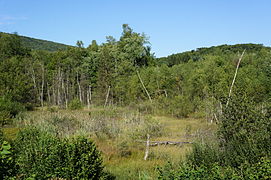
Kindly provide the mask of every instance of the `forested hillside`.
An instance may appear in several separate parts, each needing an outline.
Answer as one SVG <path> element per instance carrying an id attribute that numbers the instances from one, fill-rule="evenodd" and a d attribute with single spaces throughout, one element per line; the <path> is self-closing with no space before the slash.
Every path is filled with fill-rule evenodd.
<path id="1" fill-rule="evenodd" d="M 50 41 L 37 39 L 29 37 L 24 36 L 20 36 L 21 44 L 25 47 L 34 50 L 44 50 L 54 52 L 52 51 L 64 50 L 68 48 L 70 46 L 63 44 Z M 0 32 L 0 36 L 3 36 L 8 35 L 7 33 Z"/>
<path id="2" fill-rule="evenodd" d="M 184 62 L 188 62 L 190 60 L 197 61 L 204 60 L 205 55 L 223 55 L 221 54 L 228 55 L 234 53 L 237 55 L 239 54 L 240 55 L 244 49 L 245 49 L 247 53 L 256 53 L 262 50 L 263 49 L 267 50 L 271 50 L 271 48 L 270 47 L 266 47 L 260 44 L 238 44 L 234 45 L 223 45 L 210 47 L 208 48 L 206 47 L 181 53 L 173 54 L 166 57 L 164 57 L 158 58 L 158 62 L 161 64 L 166 64 L 170 66 L 176 65 Z"/>
<path id="3" fill-rule="evenodd" d="M 125 149 L 123 156 L 132 156 L 130 151 L 126 150 L 129 143 L 150 134 L 155 137 L 162 134 L 161 126 L 153 121 L 141 118 L 141 114 L 152 114 L 177 118 L 197 118 L 202 119 L 211 124 L 217 123 L 217 136 L 211 140 L 200 139 L 201 143 L 194 143 L 193 149 L 187 159 L 187 164 L 174 167 L 170 164 L 157 170 L 161 179 L 181 179 L 185 177 L 205 179 L 230 179 L 239 177 L 244 180 L 258 172 L 256 179 L 270 178 L 270 139 L 271 65 L 271 48 L 258 44 L 244 44 L 215 46 L 172 55 L 162 58 L 155 58 L 147 38 L 144 33 L 137 33 L 125 23 L 122 28 L 122 34 L 118 40 L 108 35 L 106 42 L 99 44 L 94 40 L 88 47 L 84 48 L 82 42 L 78 41 L 76 47 L 68 46 L 5 33 L 0 33 L 0 122 L 2 127 L 15 123 L 21 128 L 28 124 L 35 124 L 35 120 L 27 121 L 19 112 L 48 108 L 53 113 L 59 109 L 76 110 L 84 107 L 89 111 L 88 117 L 97 119 L 86 121 L 82 124 L 70 118 L 54 117 L 48 121 L 40 120 L 44 123 L 52 123 L 54 127 L 51 131 L 56 133 L 56 137 L 34 129 L 27 130 L 19 134 L 15 148 L 17 155 L 11 164 L 7 157 L 0 154 L 1 163 L 6 163 L 10 166 L 15 167 L 14 163 L 20 167 L 18 172 L 13 169 L 0 169 L 8 175 L 5 176 L 28 173 L 24 177 L 36 176 L 40 178 L 44 178 L 42 174 L 47 172 L 35 167 L 27 168 L 23 162 L 32 162 L 24 148 L 30 148 L 29 152 L 36 152 L 34 148 L 40 148 L 44 141 L 49 144 L 53 154 L 44 154 L 47 158 L 53 157 L 54 168 L 49 168 L 52 173 L 47 177 L 88 178 L 92 176 L 91 172 L 77 170 L 73 170 L 73 159 L 80 158 L 84 163 L 84 156 L 80 154 L 73 155 L 67 152 L 78 151 L 77 146 L 92 149 L 96 159 L 94 163 L 88 155 L 86 159 L 97 165 L 98 169 L 102 171 L 100 156 L 92 143 L 83 138 L 69 140 L 62 137 L 59 131 L 66 128 L 72 135 L 71 128 L 80 128 L 81 132 L 92 132 L 96 138 L 102 140 L 106 137 L 114 140 L 121 136 L 131 136 L 130 140 L 119 146 Z M 91 109 L 99 108 L 128 107 L 140 114 L 133 119 L 104 108 L 99 116 Z M 71 161 L 66 160 L 64 165 L 59 162 L 62 153 L 69 154 Z M 108 174 L 97 172 L 97 177 L 109 178 Z M 41 160 L 37 164 L 42 167 L 42 157 L 36 154 Z M 124 131 L 128 126 L 131 131 L 135 127 L 135 132 Z M 36 134 L 38 138 L 32 139 L 31 133 Z M 25 145 L 18 145 L 20 140 L 24 140 Z M 122 125 L 119 119 L 126 119 Z M 145 129 L 140 131 L 142 123 Z M 82 170 L 87 169 L 81 163 Z M 6 147 L 3 146 L 0 152 Z M 12 120 L 17 117 L 17 121 Z"/>

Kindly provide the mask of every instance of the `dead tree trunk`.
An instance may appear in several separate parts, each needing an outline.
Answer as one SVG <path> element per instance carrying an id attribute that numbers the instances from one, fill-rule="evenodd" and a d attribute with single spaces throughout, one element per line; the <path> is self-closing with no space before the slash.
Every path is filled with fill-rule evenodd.
<path id="1" fill-rule="evenodd" d="M 47 90 L 48 102 L 50 106 L 51 104 L 51 99 L 50 92 L 50 88 L 48 82 L 47 83 Z"/>
<path id="2" fill-rule="evenodd" d="M 42 70 L 42 80 L 41 89 L 40 96 L 41 106 L 44 107 L 44 100 L 43 102 L 44 96 L 44 85 L 45 79 L 44 81 L 45 76 L 44 78 L 45 74 L 44 66 L 45 65 L 41 64 Z"/>
<path id="3" fill-rule="evenodd" d="M 91 87 L 89 84 L 87 92 L 87 104 L 88 110 L 90 108 L 91 98 Z"/>
<path id="4" fill-rule="evenodd" d="M 64 95 L 65 103 L 65 107 L 68 108 L 68 103 L 66 89 L 64 83 L 64 78 L 62 78 L 62 88 Z"/>
<path id="5" fill-rule="evenodd" d="M 236 78 L 240 63 L 242 59 L 245 52 L 245 50 L 244 50 L 239 59 L 237 65 L 234 76 L 231 86 L 229 92 L 228 99 L 226 105 L 227 108 L 231 95 L 232 91 L 232 89 L 233 88 Z"/>
<path id="6" fill-rule="evenodd" d="M 61 105 L 61 101 L 60 88 L 61 83 L 60 70 L 60 66 L 59 68 L 57 78 L 58 83 L 57 84 L 57 105 L 60 106 Z"/>
<path id="7" fill-rule="evenodd" d="M 55 85 L 55 80 L 53 80 L 52 88 L 53 94 L 53 105 L 56 105 L 56 98 Z"/>
<path id="8" fill-rule="evenodd" d="M 144 159 L 144 160 L 148 160 L 147 159 L 149 152 L 150 136 L 148 133 L 147 136 L 146 149 Z"/>
<path id="9" fill-rule="evenodd" d="M 68 103 L 70 95 L 69 97 L 69 76 L 67 74 L 66 87 L 67 99 L 67 103 Z"/>
<path id="10" fill-rule="evenodd" d="M 77 82 L 78 86 L 79 98 L 79 99 L 82 104 L 82 97 L 81 84 L 80 86 L 78 71 L 77 73 Z"/>
<path id="11" fill-rule="evenodd" d="M 110 85 L 107 92 L 105 103 L 104 106 L 105 108 L 107 104 L 110 91 Z"/>
<path id="12" fill-rule="evenodd" d="M 137 74 L 140 81 L 149 99 L 152 104 L 152 100 L 151 97 L 144 84 L 142 80 L 138 71 L 137 70 Z"/>
<path id="13" fill-rule="evenodd" d="M 38 96 L 39 93 L 39 90 L 37 86 L 35 72 L 32 64 L 31 71 L 31 75 L 34 87 L 35 90 Z M 40 100 L 40 99 L 41 98 L 37 99 Z"/>

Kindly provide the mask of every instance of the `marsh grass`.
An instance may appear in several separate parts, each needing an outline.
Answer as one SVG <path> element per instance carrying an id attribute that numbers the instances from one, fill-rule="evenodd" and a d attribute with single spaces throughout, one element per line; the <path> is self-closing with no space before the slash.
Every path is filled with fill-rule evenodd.
<path id="1" fill-rule="evenodd" d="M 106 171 L 114 175 L 119 179 L 156 179 L 156 168 L 163 165 L 169 161 L 176 164 L 185 159 L 187 153 L 191 151 L 191 145 L 187 144 L 180 146 L 162 145 L 150 148 L 149 156 L 147 161 L 143 160 L 145 149 L 145 143 L 141 142 L 146 140 L 147 133 L 151 135 L 151 140 L 156 141 L 194 141 L 208 138 L 212 138 L 212 134 L 217 126 L 210 124 L 205 120 L 201 118 L 177 118 L 165 116 L 152 115 L 144 113 L 132 108 L 112 107 L 103 108 L 102 106 L 89 109 L 73 110 L 55 109 L 45 108 L 25 113 L 15 120 L 16 130 L 30 125 L 35 126 L 64 138 L 71 137 L 78 135 L 84 135 L 94 140 L 99 150 L 101 150 L 105 165 Z M 15 134 L 10 133 L 12 137 Z"/>

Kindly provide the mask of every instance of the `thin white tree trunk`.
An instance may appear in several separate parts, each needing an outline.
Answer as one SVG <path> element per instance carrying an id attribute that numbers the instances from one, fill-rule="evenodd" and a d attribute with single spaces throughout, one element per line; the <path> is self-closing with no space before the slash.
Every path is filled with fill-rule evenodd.
<path id="1" fill-rule="evenodd" d="M 60 72 L 60 66 L 59 68 L 57 78 L 58 82 L 57 87 L 57 105 L 60 106 L 61 105 L 61 101 L 60 88 L 61 81 Z"/>
<path id="2" fill-rule="evenodd" d="M 32 64 L 31 70 L 31 74 L 32 80 L 34 84 L 34 88 L 37 94 L 39 94 L 39 89 L 37 87 L 36 78 L 34 69 Z M 40 97 L 38 100 L 40 101 Z M 39 96 L 38 95 L 38 97 L 39 97 Z"/>
<path id="3" fill-rule="evenodd" d="M 92 89 L 90 85 L 89 86 L 89 100 L 91 104 L 92 102 L 92 91 L 91 93 Z"/>
<path id="4" fill-rule="evenodd" d="M 47 83 L 47 93 L 48 99 L 48 103 L 51 104 L 51 101 L 50 90 L 48 82 Z"/>
<path id="5" fill-rule="evenodd" d="M 234 76 L 231 86 L 229 92 L 228 99 L 226 105 L 227 108 L 231 95 L 232 91 L 232 89 L 233 88 L 236 78 L 240 63 L 242 59 L 245 52 L 245 50 L 244 50 L 239 59 L 237 65 Z"/>
<path id="6" fill-rule="evenodd" d="M 67 98 L 67 103 L 68 105 L 69 97 L 70 97 L 69 92 L 69 78 L 67 74 L 66 88 Z"/>
<path id="7" fill-rule="evenodd" d="M 138 71 L 137 70 L 137 74 L 140 81 L 149 99 L 152 104 L 152 100 L 151 97 L 144 84 L 142 80 Z"/>
<path id="8" fill-rule="evenodd" d="M 146 148 L 144 159 L 145 160 L 147 160 L 149 152 L 150 139 L 150 135 L 148 133 L 147 135 Z"/>
<path id="9" fill-rule="evenodd" d="M 55 80 L 53 80 L 52 90 L 53 92 L 53 105 L 56 105 L 56 98 L 55 85 Z"/>
<path id="10" fill-rule="evenodd" d="M 65 103 L 65 107 L 68 108 L 67 94 L 66 91 L 64 83 L 64 78 L 62 78 L 62 88 L 64 95 Z"/>
<path id="11" fill-rule="evenodd" d="M 44 76 L 45 72 L 44 73 L 45 69 L 44 71 L 44 66 L 45 65 L 41 64 L 42 68 L 42 81 L 41 90 L 40 94 L 41 106 L 44 107 L 44 100 L 43 102 L 44 94 L 44 80 L 45 82 L 44 78 L 45 74 Z"/>
<path id="12" fill-rule="evenodd" d="M 77 73 L 77 81 L 79 94 L 79 99 L 81 103 L 82 101 L 82 95 L 81 86 L 79 80 L 78 71 Z"/>
<path id="13" fill-rule="evenodd" d="M 107 92 L 105 103 L 104 106 L 105 108 L 107 104 L 110 91 L 110 85 Z"/>
<path id="14" fill-rule="evenodd" d="M 87 104 L 88 110 L 90 108 L 91 98 L 91 87 L 89 84 L 87 92 Z"/>

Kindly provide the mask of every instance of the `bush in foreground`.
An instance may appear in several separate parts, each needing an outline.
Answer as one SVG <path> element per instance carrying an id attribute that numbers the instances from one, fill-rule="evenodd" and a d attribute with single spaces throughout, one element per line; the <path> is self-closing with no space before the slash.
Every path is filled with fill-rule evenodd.
<path id="1" fill-rule="evenodd" d="M 20 132 L 14 144 L 16 159 L 16 163 L 18 167 L 18 175 L 24 178 L 33 177 L 37 179 L 62 178 L 71 179 L 99 179 L 103 174 L 103 168 L 101 156 L 94 143 L 88 139 L 84 137 L 78 137 L 70 139 L 61 139 L 45 132 L 39 130 L 35 128 L 27 128 Z"/>
<path id="2" fill-rule="evenodd" d="M 271 163 L 270 159 L 266 158 L 262 158 L 258 163 L 253 164 L 249 164 L 245 163 L 240 166 L 240 170 L 229 166 L 222 166 L 217 163 L 212 164 L 211 166 L 207 167 L 203 165 L 199 166 L 195 166 L 190 164 L 183 164 L 175 170 L 171 164 L 168 164 L 162 168 L 158 168 L 158 179 L 169 180 L 177 179 L 181 179 L 198 180 L 198 179 L 205 180 L 215 179 L 226 180 L 231 179 L 238 180 L 249 179 L 260 180 L 264 180 L 271 179 Z"/>

